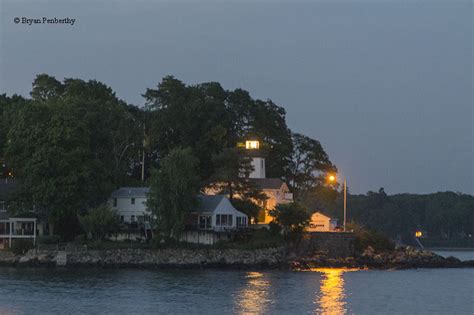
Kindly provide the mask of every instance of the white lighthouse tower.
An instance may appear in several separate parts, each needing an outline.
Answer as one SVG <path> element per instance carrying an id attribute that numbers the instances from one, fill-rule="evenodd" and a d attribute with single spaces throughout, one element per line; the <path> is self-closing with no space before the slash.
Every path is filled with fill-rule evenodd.
<path id="1" fill-rule="evenodd" d="M 252 164 L 254 170 L 249 174 L 249 178 L 266 178 L 265 167 L 265 158 L 260 155 L 259 146 L 259 141 L 255 140 L 247 140 L 245 144 L 245 148 L 250 151 L 249 152 L 251 157 L 251 166 Z"/>

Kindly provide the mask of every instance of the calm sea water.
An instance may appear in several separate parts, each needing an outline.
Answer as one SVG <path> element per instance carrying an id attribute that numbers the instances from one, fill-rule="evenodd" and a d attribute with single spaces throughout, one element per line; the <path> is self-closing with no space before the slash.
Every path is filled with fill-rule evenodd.
<path id="1" fill-rule="evenodd" d="M 179 270 L 83 269 L 0 268 L 0 314 L 288 314 L 474 314 L 474 269 L 428 269 L 388 271 L 366 270 L 320 269 L 306 272 L 262 271 Z"/>

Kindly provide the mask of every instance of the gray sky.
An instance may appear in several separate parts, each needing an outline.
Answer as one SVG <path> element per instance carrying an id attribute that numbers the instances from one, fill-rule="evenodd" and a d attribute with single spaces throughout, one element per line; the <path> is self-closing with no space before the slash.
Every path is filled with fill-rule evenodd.
<path id="1" fill-rule="evenodd" d="M 226 89 L 245 88 L 256 98 L 269 98 L 286 108 L 288 124 L 292 130 L 304 133 L 319 140 L 341 172 L 347 176 L 349 187 L 353 193 L 363 193 L 383 187 L 389 194 L 402 192 L 425 193 L 450 190 L 474 194 L 472 60 L 472 1 L 300 1 L 200 1 L 14 1 L 0 0 L 0 93 L 28 95 L 33 78 L 39 73 L 48 73 L 60 79 L 71 77 L 99 80 L 111 86 L 120 98 L 137 105 L 143 105 L 142 94 L 147 87 L 153 87 L 166 75 L 171 74 L 189 84 L 218 80 Z M 14 24 L 14 17 L 43 18 L 41 17 L 76 18 L 75 25 L 36 25 Z"/>

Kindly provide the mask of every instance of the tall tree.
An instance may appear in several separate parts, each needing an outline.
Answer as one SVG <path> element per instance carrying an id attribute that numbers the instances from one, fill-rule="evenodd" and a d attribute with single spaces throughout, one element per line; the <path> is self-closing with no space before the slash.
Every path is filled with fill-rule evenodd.
<path id="1" fill-rule="evenodd" d="M 159 170 L 154 170 L 150 179 L 150 190 L 148 195 L 147 206 L 156 218 L 156 224 L 159 231 L 166 239 L 178 239 L 184 228 L 184 223 L 185 215 L 197 207 L 197 195 L 199 191 L 199 178 L 197 170 L 198 160 L 194 156 L 190 148 L 183 149 L 178 148 L 172 150 L 161 162 L 161 166 Z"/>
<path id="2" fill-rule="evenodd" d="M 228 195 L 231 201 L 235 196 L 246 199 L 251 198 L 262 199 L 262 192 L 251 180 L 249 176 L 253 169 L 250 158 L 246 156 L 245 151 L 239 148 L 228 148 L 213 157 L 213 162 L 215 165 L 215 171 L 210 180 L 210 185 L 216 189 L 219 193 Z"/>
<path id="3" fill-rule="evenodd" d="M 226 93 L 218 83 L 213 82 L 201 84 L 194 86 L 188 86 L 173 77 L 169 76 L 163 79 L 156 89 L 148 89 L 144 95 L 147 106 L 151 112 L 150 139 L 151 150 L 156 152 L 155 156 L 159 159 L 163 157 L 176 147 L 191 147 L 194 153 L 199 160 L 199 169 L 201 178 L 208 178 L 212 172 L 211 157 L 228 145 L 228 138 L 227 126 L 231 123 L 225 105 Z M 154 161 L 155 165 L 160 161 Z"/>
<path id="4" fill-rule="evenodd" d="M 258 219 L 258 214 L 262 207 L 263 203 L 267 198 L 263 192 L 248 176 L 253 170 L 250 159 L 245 153 L 245 150 L 238 148 L 228 148 L 213 157 L 213 163 L 215 166 L 215 170 L 208 183 L 209 187 L 218 193 L 227 195 L 235 207 L 240 211 L 255 219 Z"/>
<path id="5" fill-rule="evenodd" d="M 293 149 L 286 177 L 287 181 L 294 192 L 300 195 L 313 190 L 315 188 L 324 184 L 325 177 L 327 172 L 334 172 L 336 169 L 329 159 L 320 142 L 298 133 L 292 133 Z"/>

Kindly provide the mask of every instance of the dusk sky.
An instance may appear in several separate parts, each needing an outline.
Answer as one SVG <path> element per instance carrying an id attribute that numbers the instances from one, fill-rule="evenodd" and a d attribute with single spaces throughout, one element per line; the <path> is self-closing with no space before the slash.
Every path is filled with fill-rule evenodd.
<path id="1" fill-rule="evenodd" d="M 188 84 L 217 81 L 226 89 L 244 88 L 255 98 L 270 99 L 287 110 L 288 127 L 320 141 L 343 176 L 347 176 L 349 189 L 353 193 L 364 193 L 384 187 L 387 193 L 427 193 L 448 190 L 474 194 L 474 158 L 472 56 L 472 1 L 464 1 L 291 1 L 12 1 L 0 0 L 0 93 L 29 95 L 35 74 L 47 73 L 61 80 L 66 77 L 100 80 L 113 88 L 119 98 L 139 106 L 143 105 L 142 92 L 157 85 L 163 76 L 171 74 Z M 15 24 L 14 17 L 41 18 L 75 18 L 75 25 Z"/>

